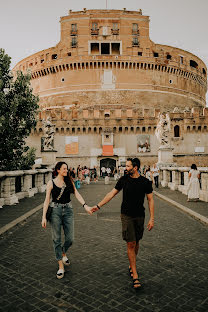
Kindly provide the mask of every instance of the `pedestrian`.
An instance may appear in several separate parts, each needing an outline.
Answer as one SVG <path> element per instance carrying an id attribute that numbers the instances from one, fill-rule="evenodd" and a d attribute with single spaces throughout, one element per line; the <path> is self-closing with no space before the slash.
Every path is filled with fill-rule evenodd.
<path id="1" fill-rule="evenodd" d="M 111 172 L 111 168 L 109 166 L 106 170 L 108 178 L 109 177 L 110 177 Z"/>
<path id="2" fill-rule="evenodd" d="M 89 214 L 92 214 L 90 207 L 86 204 L 83 198 L 79 193 L 75 187 L 72 179 L 69 174 L 68 165 L 64 162 L 58 162 L 55 167 L 54 171 L 56 176 L 53 180 L 51 180 L 47 183 L 46 196 L 44 203 L 43 209 L 42 222 L 42 227 L 46 228 L 47 221 L 46 219 L 46 215 L 50 201 L 50 195 L 52 195 L 52 203 L 49 205 L 53 207 L 50 222 L 51 226 L 53 243 L 55 254 L 56 259 L 58 262 L 58 266 L 59 268 L 56 275 L 58 279 L 64 278 L 64 265 L 69 265 L 70 263 L 66 253 L 69 248 L 72 244 L 74 239 L 74 223 L 73 210 L 71 202 L 71 194 L 74 194 L 76 198 L 82 205 Z M 65 240 L 63 246 L 61 240 L 61 228 L 63 226 Z"/>
<path id="3" fill-rule="evenodd" d="M 154 183 L 153 177 L 152 173 L 150 169 L 150 166 L 148 166 L 146 170 L 145 177 L 152 183 Z"/>
<path id="4" fill-rule="evenodd" d="M 160 187 L 159 186 L 159 169 L 156 164 L 153 164 L 153 166 L 151 170 L 154 181 L 156 188 Z"/>
<path id="5" fill-rule="evenodd" d="M 103 179 L 105 176 L 106 169 L 103 165 L 101 168 L 101 173 Z"/>
<path id="6" fill-rule="evenodd" d="M 144 221 L 145 217 L 144 198 L 146 193 L 148 202 L 150 217 L 147 227 L 149 231 L 153 228 L 154 224 L 154 205 L 152 185 L 149 180 L 139 174 L 138 170 L 140 167 L 140 160 L 137 158 L 128 158 L 126 162 L 126 167 L 127 175 L 122 177 L 118 180 L 116 185 L 94 208 L 93 213 L 96 208 L 99 209 L 113 198 L 117 194 L 123 189 L 123 199 L 121 207 L 122 236 L 127 244 L 127 250 L 129 261 L 129 272 L 133 280 L 133 288 L 138 289 L 141 285 L 138 276 L 136 265 L 136 256 L 138 252 L 139 248 L 139 242 L 142 238 L 144 229 Z"/>
<path id="7" fill-rule="evenodd" d="M 199 185 L 200 172 L 197 169 L 197 168 L 196 164 L 192 164 L 191 167 L 191 169 L 189 173 L 189 178 L 190 178 L 188 186 L 188 197 L 187 201 L 192 201 L 190 200 L 196 201 L 200 200 L 199 199 L 200 183 Z"/>

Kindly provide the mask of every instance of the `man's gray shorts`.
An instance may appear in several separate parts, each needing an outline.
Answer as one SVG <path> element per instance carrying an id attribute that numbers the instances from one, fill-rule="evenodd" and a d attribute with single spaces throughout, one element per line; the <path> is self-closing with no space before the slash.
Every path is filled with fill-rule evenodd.
<path id="1" fill-rule="evenodd" d="M 142 240 L 144 229 L 144 217 L 132 217 L 122 214 L 121 213 L 122 230 L 122 234 L 123 240 L 125 240 L 127 242 L 131 242 L 135 241 L 138 242 L 141 238 Z"/>

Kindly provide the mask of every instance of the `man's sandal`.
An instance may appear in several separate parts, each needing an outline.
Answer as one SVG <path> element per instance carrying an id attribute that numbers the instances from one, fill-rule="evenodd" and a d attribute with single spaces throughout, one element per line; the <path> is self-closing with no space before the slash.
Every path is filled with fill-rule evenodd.
<path id="1" fill-rule="evenodd" d="M 64 276 L 64 269 L 59 269 L 57 272 L 56 276 L 58 279 L 62 279 Z"/>
<path id="2" fill-rule="evenodd" d="M 130 277 L 133 278 L 133 273 L 131 267 L 128 268 Z"/>
<path id="3" fill-rule="evenodd" d="M 138 278 L 134 279 L 133 280 L 133 288 L 136 289 L 137 289 L 141 288 L 141 284 Z"/>

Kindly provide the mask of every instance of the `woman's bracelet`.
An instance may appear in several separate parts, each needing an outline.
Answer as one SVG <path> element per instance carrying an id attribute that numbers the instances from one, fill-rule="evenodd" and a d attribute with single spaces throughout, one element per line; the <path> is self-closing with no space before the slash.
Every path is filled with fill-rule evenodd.
<path id="1" fill-rule="evenodd" d="M 85 202 L 83 205 L 83 209 L 86 204 Z"/>
<path id="2" fill-rule="evenodd" d="M 99 210 L 100 208 L 100 206 L 98 204 L 96 205 Z"/>

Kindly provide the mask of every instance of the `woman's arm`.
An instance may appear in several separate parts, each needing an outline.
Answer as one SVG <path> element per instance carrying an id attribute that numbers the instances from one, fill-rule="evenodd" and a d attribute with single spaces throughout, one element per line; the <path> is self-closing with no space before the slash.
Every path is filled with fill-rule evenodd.
<path id="1" fill-rule="evenodd" d="M 82 196 L 81 195 L 77 190 L 75 186 L 74 185 L 74 190 L 75 190 L 74 194 L 76 198 L 81 204 L 87 212 L 88 212 L 91 216 L 93 212 L 91 208 L 91 207 L 88 206 L 85 202 Z"/>
<path id="2" fill-rule="evenodd" d="M 52 181 L 49 181 L 46 188 L 46 195 L 43 207 L 42 223 L 42 227 L 45 228 L 46 228 L 46 223 L 47 223 L 46 219 L 46 215 L 50 201 L 51 189 L 52 191 L 53 186 Z"/>

